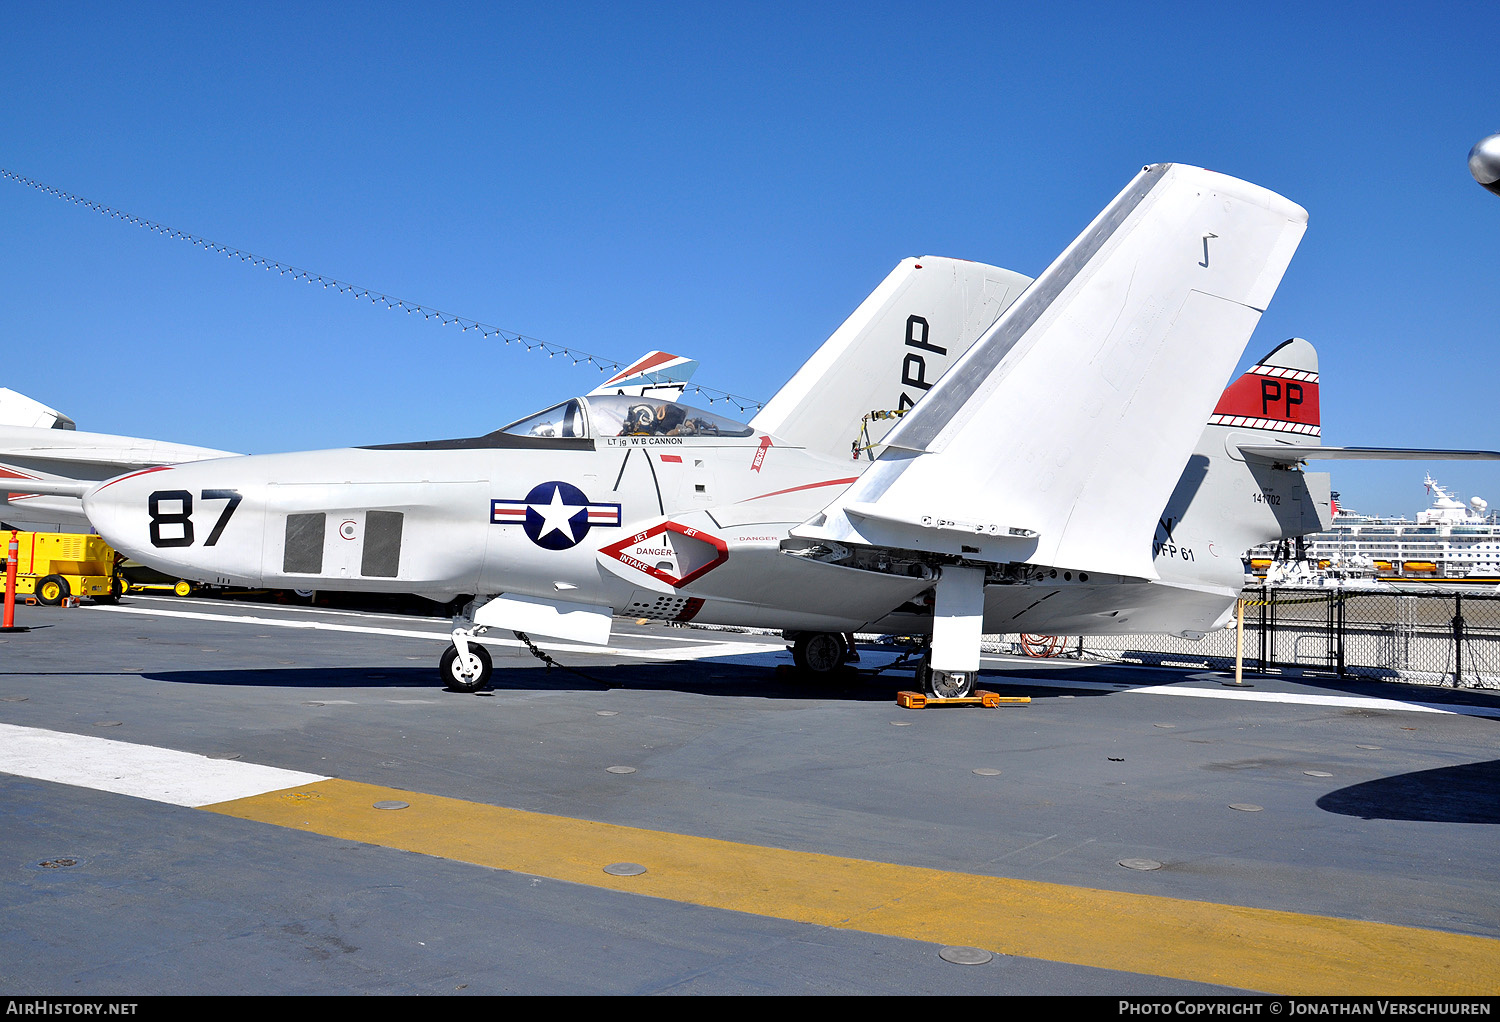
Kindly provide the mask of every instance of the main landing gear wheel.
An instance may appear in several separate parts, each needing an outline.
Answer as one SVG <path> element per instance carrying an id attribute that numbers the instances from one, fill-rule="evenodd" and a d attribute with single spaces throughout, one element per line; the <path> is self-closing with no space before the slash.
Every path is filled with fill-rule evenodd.
<path id="1" fill-rule="evenodd" d="M 829 676 L 843 665 L 847 651 L 843 637 L 836 633 L 803 633 L 795 639 L 793 647 L 793 659 L 797 668 L 806 673 L 821 677 Z"/>
<path id="2" fill-rule="evenodd" d="M 916 672 L 919 686 L 926 694 L 938 699 L 968 698 L 973 693 L 977 672 L 950 672 L 936 671 L 931 668 L 929 660 L 924 660 Z"/>
<path id="3" fill-rule="evenodd" d="M 68 582 L 58 575 L 50 575 L 43 578 L 36 584 L 35 593 L 39 603 L 51 606 L 59 605 L 70 593 L 70 588 Z"/>
<path id="4" fill-rule="evenodd" d="M 455 691 L 470 692 L 478 691 L 488 683 L 492 673 L 492 660 L 487 648 L 477 643 L 469 642 L 466 662 L 460 662 L 457 647 L 450 645 L 443 654 L 440 661 L 440 674 L 448 689 Z"/>

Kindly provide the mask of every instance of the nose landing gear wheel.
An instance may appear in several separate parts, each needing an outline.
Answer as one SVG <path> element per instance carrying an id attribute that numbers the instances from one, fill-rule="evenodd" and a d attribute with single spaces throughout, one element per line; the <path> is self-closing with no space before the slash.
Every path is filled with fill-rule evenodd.
<path id="1" fill-rule="evenodd" d="M 492 673 L 492 662 L 490 654 L 484 646 L 471 642 L 468 645 L 468 656 L 461 663 L 456 646 L 450 645 L 442 655 L 440 662 L 440 674 L 447 688 L 452 691 L 471 692 L 477 691 L 487 685 Z"/>

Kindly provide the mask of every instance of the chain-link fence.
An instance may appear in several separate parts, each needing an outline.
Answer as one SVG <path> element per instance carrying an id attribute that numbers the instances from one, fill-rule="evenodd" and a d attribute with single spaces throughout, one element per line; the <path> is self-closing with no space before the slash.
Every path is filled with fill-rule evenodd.
<path id="1" fill-rule="evenodd" d="M 1400 592 L 1256 587 L 1245 591 L 1243 657 L 1247 671 L 1295 669 L 1432 684 L 1500 689 L 1500 594 L 1439 591 Z M 1234 626 L 1194 640 L 1162 635 L 1060 637 L 986 636 L 986 649 L 1037 655 L 1057 655 L 1158 665 L 1233 669 L 1238 638 Z"/>

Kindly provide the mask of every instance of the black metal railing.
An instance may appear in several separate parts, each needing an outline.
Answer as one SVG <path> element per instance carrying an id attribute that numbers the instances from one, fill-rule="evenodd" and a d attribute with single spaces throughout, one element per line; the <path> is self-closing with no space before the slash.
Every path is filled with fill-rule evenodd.
<path id="1" fill-rule="evenodd" d="M 1297 589 L 1262 586 L 1245 590 L 1243 653 L 1245 668 L 1252 671 L 1297 669 L 1335 674 L 1467 687 L 1500 688 L 1500 592 L 1460 592 L 1452 590 L 1380 591 L 1320 588 Z M 1165 635 L 1093 636 L 1070 638 L 1051 647 L 1063 655 L 1160 665 L 1232 668 L 1236 657 L 1237 635 L 1234 626 L 1194 640 Z M 989 648 L 1024 651 L 1019 635 L 986 636 Z"/>

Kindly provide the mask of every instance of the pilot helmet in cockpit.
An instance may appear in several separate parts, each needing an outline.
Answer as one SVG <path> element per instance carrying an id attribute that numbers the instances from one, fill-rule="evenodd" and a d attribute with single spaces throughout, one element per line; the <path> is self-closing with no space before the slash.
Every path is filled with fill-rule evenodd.
<path id="1" fill-rule="evenodd" d="M 653 408 L 645 404 L 631 405 L 627 413 L 624 432 L 628 434 L 643 434 L 651 432 L 657 417 Z"/>

